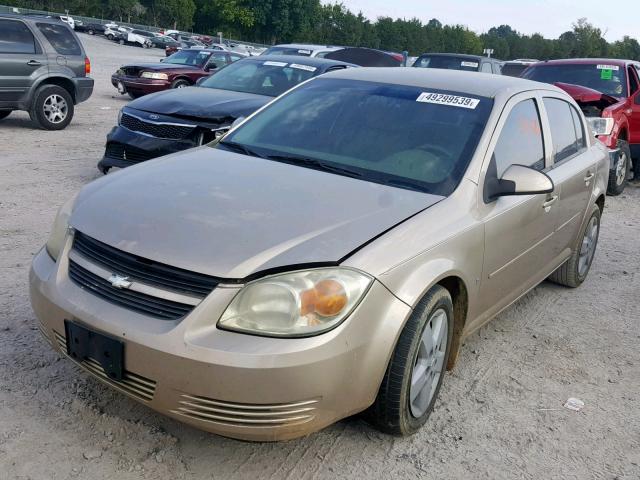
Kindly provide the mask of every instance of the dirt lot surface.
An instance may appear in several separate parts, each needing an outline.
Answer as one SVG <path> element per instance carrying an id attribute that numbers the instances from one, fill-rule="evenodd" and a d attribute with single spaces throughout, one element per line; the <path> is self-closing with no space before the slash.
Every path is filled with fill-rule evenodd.
<path id="1" fill-rule="evenodd" d="M 29 302 L 27 277 L 31 258 L 45 242 L 57 208 L 86 183 L 99 176 L 95 165 L 102 154 L 105 137 L 128 98 L 117 94 L 108 77 L 123 62 L 161 57 L 161 52 L 112 44 L 101 38 L 81 36 L 92 62 L 96 86 L 92 98 L 79 106 L 72 124 L 63 132 L 45 132 L 33 128 L 26 113 L 16 112 L 0 124 L 0 479 L 262 479 L 385 478 L 492 479 L 640 479 L 640 187 L 631 187 L 620 197 L 607 199 L 598 253 L 587 282 L 576 291 L 544 283 L 467 341 L 456 369 L 446 376 L 439 401 L 426 427 L 412 438 L 394 438 L 377 432 L 359 418 L 348 419 L 306 438 L 282 443 L 256 444 L 231 440 L 198 431 L 157 414 L 99 383 L 51 350 L 40 337 Z M 568 397 L 582 398 L 586 405 L 580 413 L 562 408 Z"/>

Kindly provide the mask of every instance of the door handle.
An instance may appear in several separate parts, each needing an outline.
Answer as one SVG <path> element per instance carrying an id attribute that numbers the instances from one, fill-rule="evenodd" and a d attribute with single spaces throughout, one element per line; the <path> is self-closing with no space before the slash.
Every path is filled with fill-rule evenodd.
<path id="1" fill-rule="evenodd" d="M 35 60 L 31 60 L 27 62 L 27 65 L 32 66 L 40 66 L 42 65 L 41 62 Z"/>
<path id="2" fill-rule="evenodd" d="M 584 178 L 584 179 L 586 186 L 589 186 L 591 180 L 594 178 L 595 174 L 592 172 L 587 172 L 587 174 Z"/>
<path id="3" fill-rule="evenodd" d="M 544 202 L 542 206 L 545 210 L 546 212 L 550 211 L 551 206 L 557 201 L 558 197 L 557 195 L 553 195 L 553 196 L 549 198 Z"/>

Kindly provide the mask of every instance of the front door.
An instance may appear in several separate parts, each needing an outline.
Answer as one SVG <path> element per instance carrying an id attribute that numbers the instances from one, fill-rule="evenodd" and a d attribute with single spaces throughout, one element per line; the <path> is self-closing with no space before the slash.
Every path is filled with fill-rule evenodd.
<path id="1" fill-rule="evenodd" d="M 31 85 L 36 78 L 48 71 L 46 56 L 36 41 L 33 34 L 27 25 L 19 19 L 0 19 L 0 66 L 0 107 L 17 107 L 16 103 L 24 100 Z"/>
<path id="2" fill-rule="evenodd" d="M 479 210 L 485 224 L 485 251 L 482 277 L 480 281 L 479 308 L 482 313 L 480 321 L 495 314 L 541 280 L 540 276 L 554 262 L 553 247 L 559 204 L 559 192 L 557 188 L 553 193 L 516 196 L 506 196 L 493 200 L 482 198 Z M 483 185 L 493 178 L 500 178 L 506 169 L 513 164 L 519 164 L 543 171 L 547 165 L 539 111 L 536 99 L 523 94 L 509 104 L 503 113 L 504 123 L 498 125 L 497 132 L 501 132 L 491 154 L 484 177 L 481 181 Z"/>

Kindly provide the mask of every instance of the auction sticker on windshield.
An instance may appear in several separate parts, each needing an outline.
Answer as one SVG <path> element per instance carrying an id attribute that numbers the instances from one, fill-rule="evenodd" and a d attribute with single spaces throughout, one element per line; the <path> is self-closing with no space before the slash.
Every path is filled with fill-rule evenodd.
<path id="1" fill-rule="evenodd" d="M 475 109 L 480 102 L 480 100 L 461 96 L 434 93 L 430 92 L 422 92 L 416 100 L 418 102 L 428 103 L 453 106 L 470 109 Z"/>
<path id="2" fill-rule="evenodd" d="M 287 63 L 285 62 L 269 61 L 265 61 L 264 64 L 266 66 L 272 66 L 283 67 L 287 66 Z"/>
<path id="3" fill-rule="evenodd" d="M 602 70 L 608 70 L 617 71 L 619 70 L 619 66 L 614 65 L 610 65 L 598 64 L 597 67 L 597 69 Z"/>
<path id="4" fill-rule="evenodd" d="M 317 70 L 317 68 L 312 66 L 297 64 L 291 64 L 290 67 L 293 68 L 304 70 L 306 71 L 313 72 Z"/>
<path id="5" fill-rule="evenodd" d="M 480 64 L 476 62 L 462 61 L 461 64 L 462 67 L 466 67 L 477 68 L 479 65 Z"/>

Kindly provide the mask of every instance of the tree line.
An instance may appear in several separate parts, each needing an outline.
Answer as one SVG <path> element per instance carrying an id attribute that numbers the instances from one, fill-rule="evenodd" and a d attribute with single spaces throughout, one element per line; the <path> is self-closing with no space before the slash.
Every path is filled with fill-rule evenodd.
<path id="1" fill-rule="evenodd" d="M 168 28 L 170 27 L 207 34 L 215 34 L 220 31 L 228 38 L 269 44 L 293 42 L 303 42 L 336 45 L 362 46 L 400 52 L 408 51 L 410 55 L 418 55 L 424 52 L 447 52 L 481 54 L 485 48 L 494 49 L 494 56 L 501 59 L 527 58 L 544 59 L 575 57 L 604 57 L 640 60 L 640 45 L 636 39 L 626 36 L 616 42 L 608 42 L 603 38 L 602 31 L 583 18 L 576 21 L 571 28 L 556 39 L 548 39 L 539 34 L 526 35 L 518 32 L 508 25 L 502 25 L 491 28 L 485 33 L 477 34 L 462 25 L 444 25 L 435 18 L 425 23 L 417 19 L 396 19 L 381 16 L 374 22 L 359 13 L 353 13 L 341 3 L 321 4 L 319 0 L 3 0 L 13 6 L 74 14 L 131 23 L 139 23 Z"/>

